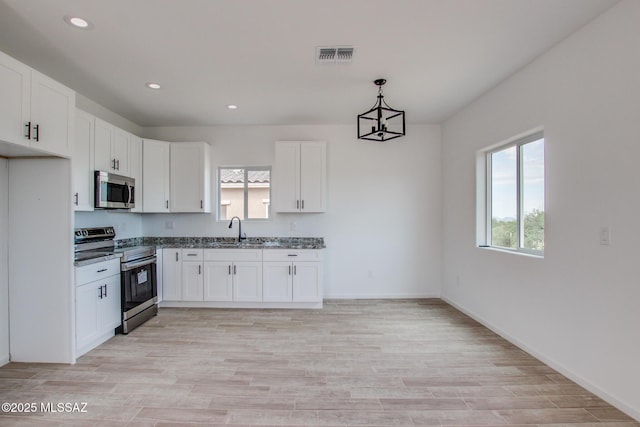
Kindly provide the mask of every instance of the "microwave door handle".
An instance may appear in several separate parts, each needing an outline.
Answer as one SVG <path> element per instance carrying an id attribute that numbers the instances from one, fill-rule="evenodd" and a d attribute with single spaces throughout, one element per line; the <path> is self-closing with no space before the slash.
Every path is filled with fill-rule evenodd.
<path id="1" fill-rule="evenodd" d="M 125 205 L 126 206 L 129 204 L 130 194 L 129 186 L 127 182 L 125 182 L 124 185 L 125 195 L 124 199 Z"/>

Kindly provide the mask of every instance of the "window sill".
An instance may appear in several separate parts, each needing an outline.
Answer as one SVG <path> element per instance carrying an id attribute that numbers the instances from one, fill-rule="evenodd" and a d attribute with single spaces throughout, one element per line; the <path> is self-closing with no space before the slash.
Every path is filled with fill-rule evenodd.
<path id="1" fill-rule="evenodd" d="M 491 251 L 510 254 L 518 255 L 538 259 L 544 259 L 544 254 L 539 254 L 521 251 L 507 249 L 496 247 L 479 245 L 475 247 L 479 248 L 478 249 Z"/>

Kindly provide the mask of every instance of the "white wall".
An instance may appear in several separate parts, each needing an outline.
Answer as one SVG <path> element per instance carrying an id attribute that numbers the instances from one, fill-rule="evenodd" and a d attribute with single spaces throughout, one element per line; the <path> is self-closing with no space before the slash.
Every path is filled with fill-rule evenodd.
<path id="1" fill-rule="evenodd" d="M 9 361 L 9 312 L 8 299 L 9 295 L 8 284 L 8 190 L 8 160 L 0 157 L 0 366 Z"/>
<path id="2" fill-rule="evenodd" d="M 121 212 L 109 210 L 97 210 L 93 212 L 75 212 L 74 217 L 74 228 L 90 227 L 113 226 L 116 233 L 116 239 L 122 239 L 142 236 L 142 221 L 143 215 L 138 213 Z"/>
<path id="3" fill-rule="evenodd" d="M 443 297 L 522 346 L 640 420 L 640 338 L 640 281 L 637 268 L 638 256 L 640 197 L 640 50 L 640 2 L 629 0 L 622 2 L 448 120 L 443 125 Z M 538 126 L 544 126 L 546 145 L 546 246 L 544 260 L 475 247 L 475 160 L 477 150 Z M 611 246 L 599 246 L 598 229 L 605 225 L 612 227 Z"/>
<path id="4" fill-rule="evenodd" d="M 78 93 L 76 93 L 76 107 L 97 117 L 113 125 L 136 135 L 141 133 L 143 128 L 127 119 L 102 106 Z"/>
<path id="5" fill-rule="evenodd" d="M 25 362 L 73 363 L 74 300 L 73 273 L 71 195 L 71 168 L 69 159 L 47 158 L 26 158 L 9 160 L 9 228 L 8 239 L 9 255 L 10 345 L 12 361 Z"/>
<path id="6" fill-rule="evenodd" d="M 355 126 L 243 126 L 168 128 L 145 128 L 145 137 L 170 141 L 206 141 L 211 143 L 212 168 L 216 172 L 218 166 L 273 165 L 274 142 L 278 140 L 327 140 L 328 170 L 328 211 L 321 214 L 274 214 L 271 221 L 243 222 L 243 230 L 250 236 L 285 236 L 324 237 L 327 247 L 325 254 L 325 298 L 363 298 L 440 296 L 441 237 L 440 226 L 440 132 L 438 126 L 408 126 L 406 137 L 382 144 L 357 141 Z M 143 214 L 143 234 L 150 236 L 234 236 L 238 229 L 228 230 L 228 221 L 216 222 L 216 213 L 208 214 Z M 173 231 L 166 228 L 168 220 L 175 224 Z M 216 173 L 213 174 L 214 202 Z"/>

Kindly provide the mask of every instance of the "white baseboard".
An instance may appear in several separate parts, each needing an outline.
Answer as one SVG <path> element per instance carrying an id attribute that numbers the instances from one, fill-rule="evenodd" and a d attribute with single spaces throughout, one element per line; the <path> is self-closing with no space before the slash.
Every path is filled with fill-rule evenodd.
<path id="1" fill-rule="evenodd" d="M 489 329 L 542 362 L 587 390 L 636 420 L 640 422 L 640 411 L 633 408 L 625 402 L 621 401 L 604 390 L 578 375 L 565 366 L 530 347 L 525 343 L 512 336 L 484 319 L 465 307 L 458 304 L 442 295 L 441 299 L 450 305 L 478 322 Z"/>
<path id="2" fill-rule="evenodd" d="M 9 363 L 10 361 L 10 359 L 8 355 L 1 357 L 0 360 L 0 367 L 5 365 Z"/>
<path id="3" fill-rule="evenodd" d="M 366 294 L 325 294 L 324 297 L 325 300 L 337 299 L 337 300 L 344 299 L 430 299 L 435 298 L 440 299 L 440 293 L 434 294 L 427 293 L 421 294 L 390 294 L 392 293 L 374 294 L 368 293 Z"/>

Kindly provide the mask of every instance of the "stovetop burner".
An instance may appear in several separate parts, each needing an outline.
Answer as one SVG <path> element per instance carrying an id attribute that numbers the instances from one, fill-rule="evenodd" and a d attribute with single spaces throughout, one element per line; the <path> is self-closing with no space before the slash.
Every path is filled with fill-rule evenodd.
<path id="1" fill-rule="evenodd" d="M 151 257 L 155 255 L 155 247 L 146 245 L 128 246 L 116 248 L 114 241 L 116 234 L 113 227 L 109 226 L 105 227 L 79 228 L 74 230 L 74 237 L 75 261 L 82 261 L 112 255 L 119 255 L 122 263 L 141 259 Z"/>

